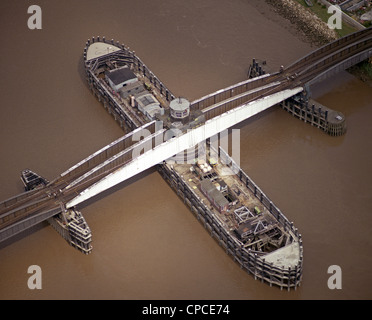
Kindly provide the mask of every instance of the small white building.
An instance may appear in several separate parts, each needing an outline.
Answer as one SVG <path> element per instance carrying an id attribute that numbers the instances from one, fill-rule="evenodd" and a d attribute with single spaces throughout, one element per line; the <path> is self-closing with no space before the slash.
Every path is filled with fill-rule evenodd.
<path id="1" fill-rule="evenodd" d="M 110 86 L 113 90 L 118 91 L 123 87 L 129 85 L 129 84 L 137 82 L 138 80 L 135 74 L 132 72 L 128 66 L 125 66 L 120 68 L 105 72 L 105 77 L 108 82 Z"/>

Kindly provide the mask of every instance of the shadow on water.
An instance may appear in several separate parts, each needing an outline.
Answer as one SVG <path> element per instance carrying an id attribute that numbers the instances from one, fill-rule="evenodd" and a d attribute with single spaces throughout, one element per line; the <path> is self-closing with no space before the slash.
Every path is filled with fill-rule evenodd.
<path id="1" fill-rule="evenodd" d="M 13 244 L 14 243 L 24 239 L 35 233 L 36 233 L 49 226 L 49 223 L 46 221 L 44 221 L 15 235 L 9 238 L 2 242 L 0 242 L 0 251 L 5 248 Z"/>
<path id="2" fill-rule="evenodd" d="M 86 78 L 85 65 L 84 59 L 83 55 L 81 55 L 78 61 L 77 66 L 77 71 L 81 80 L 81 81 L 88 90 L 89 88 L 89 86 Z"/>

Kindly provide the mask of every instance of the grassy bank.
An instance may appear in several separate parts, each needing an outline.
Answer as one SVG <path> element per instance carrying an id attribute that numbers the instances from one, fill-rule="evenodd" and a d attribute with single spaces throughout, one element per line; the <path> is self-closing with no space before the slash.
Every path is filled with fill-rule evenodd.
<path id="1" fill-rule="evenodd" d="M 372 86 L 372 62 L 366 60 L 348 69 L 349 72 L 364 82 L 371 86 Z"/>
<path id="2" fill-rule="evenodd" d="M 308 7 L 305 2 L 304 0 L 294 0 L 296 1 L 306 8 L 311 11 L 315 14 L 323 21 L 327 23 L 332 14 L 328 14 L 326 6 L 317 2 L 316 0 L 313 0 L 314 5 L 312 7 Z M 341 37 L 354 32 L 358 30 L 343 21 L 342 24 L 342 29 L 336 29 L 337 34 Z"/>

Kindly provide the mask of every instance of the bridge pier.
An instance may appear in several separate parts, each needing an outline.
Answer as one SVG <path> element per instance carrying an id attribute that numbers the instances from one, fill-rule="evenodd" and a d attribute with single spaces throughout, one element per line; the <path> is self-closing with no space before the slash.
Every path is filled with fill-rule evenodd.
<path id="1" fill-rule="evenodd" d="M 311 94 L 310 87 L 306 84 L 303 92 L 284 101 L 279 104 L 283 109 L 290 113 L 295 117 L 318 128 L 332 136 L 340 136 L 346 133 L 346 118 L 342 113 L 331 109 L 310 98 Z M 266 62 L 261 62 L 254 59 L 253 60 L 248 72 L 248 77 L 251 78 L 257 77 L 265 74 Z"/>
<path id="2" fill-rule="evenodd" d="M 79 211 L 74 208 L 66 210 L 65 207 L 61 212 L 61 213 L 47 220 L 50 225 L 72 246 L 85 254 L 89 254 L 92 250 L 92 244 L 91 246 L 92 236 L 91 231 L 84 218 L 80 211 Z"/>
<path id="3" fill-rule="evenodd" d="M 280 105 L 283 109 L 290 113 L 295 117 L 320 129 L 325 132 L 329 135 L 334 136 L 340 136 L 346 133 L 346 118 L 341 112 L 335 111 L 327 107 L 312 99 L 304 98 L 302 93 L 283 101 Z"/>
<path id="4" fill-rule="evenodd" d="M 67 209 L 61 202 L 59 209 L 58 207 L 50 211 L 53 215 L 49 214 L 48 223 L 71 245 L 80 251 L 86 254 L 90 253 L 92 249 L 91 240 L 91 231 L 82 214 L 74 208 Z M 25 186 L 25 190 L 33 190 L 39 188 L 43 185 L 45 188 L 49 182 L 44 178 L 29 170 L 23 170 L 21 176 L 21 178 Z M 48 214 L 47 210 L 46 214 Z"/>

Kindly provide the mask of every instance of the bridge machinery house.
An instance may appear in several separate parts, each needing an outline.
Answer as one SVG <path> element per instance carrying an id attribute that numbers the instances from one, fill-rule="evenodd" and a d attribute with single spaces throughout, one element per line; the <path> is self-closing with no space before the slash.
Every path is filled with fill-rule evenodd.
<path id="1" fill-rule="evenodd" d="M 138 109 L 150 119 L 148 120 L 154 120 L 156 114 L 164 115 L 164 110 L 161 106 L 157 99 L 151 94 L 147 92 L 145 92 L 135 96 L 135 101 L 136 99 Z"/>
<path id="2" fill-rule="evenodd" d="M 135 74 L 126 66 L 120 68 L 108 71 L 105 73 L 105 77 L 108 82 L 110 86 L 114 91 L 119 92 L 120 89 L 130 84 L 137 82 L 138 80 Z"/>
<path id="3" fill-rule="evenodd" d="M 146 90 L 143 84 L 132 71 L 128 66 L 124 66 L 113 70 L 108 71 L 105 73 L 105 77 L 110 86 L 115 92 L 119 93 L 122 99 L 126 99 L 130 96 L 130 103 L 132 107 L 137 107 L 143 114 L 147 116 L 150 121 L 154 120 L 156 114 L 164 115 L 164 110 L 160 104 L 154 96 Z"/>
<path id="4" fill-rule="evenodd" d="M 224 196 L 221 191 L 217 189 L 213 182 L 209 179 L 205 179 L 201 181 L 200 185 L 200 189 L 209 200 L 216 208 L 220 213 L 225 212 L 227 211 L 229 206 L 229 202 Z"/>

